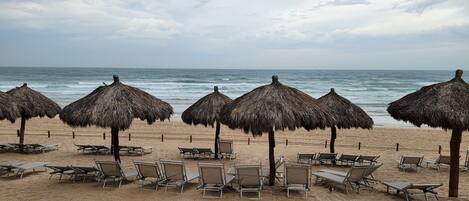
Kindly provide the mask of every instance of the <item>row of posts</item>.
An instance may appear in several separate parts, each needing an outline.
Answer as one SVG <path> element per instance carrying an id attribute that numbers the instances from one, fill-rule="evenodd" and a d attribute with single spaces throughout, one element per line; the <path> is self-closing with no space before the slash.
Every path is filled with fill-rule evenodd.
<path id="1" fill-rule="evenodd" d="M 396 152 L 399 152 L 400 144 L 398 143 L 397 142 L 395 148 Z M 438 152 L 440 155 L 442 151 L 442 147 L 440 144 L 438 148 Z M 189 142 L 191 143 L 193 142 L 193 138 L 191 134 L 189 137 Z M 325 148 L 327 148 L 328 144 L 328 140 L 325 140 L 324 147 Z M 49 131 L 47 131 L 47 137 L 50 138 L 51 138 L 51 132 Z M 106 134 L 104 131 L 102 136 L 104 141 L 106 138 Z M 164 134 L 161 134 L 161 142 L 164 142 Z M 361 150 L 361 142 L 358 142 L 358 150 Z M 128 133 L 128 140 L 131 141 L 131 133 Z M 250 138 L 248 138 L 247 143 L 249 146 L 251 143 L 251 142 Z M 285 141 L 285 144 L 287 147 L 289 142 L 287 138 Z M 72 138 L 75 139 L 75 133 L 73 130 L 72 134 Z M 19 129 L 18 131 L 17 129 L 17 137 L 19 137 L 20 133 Z"/>

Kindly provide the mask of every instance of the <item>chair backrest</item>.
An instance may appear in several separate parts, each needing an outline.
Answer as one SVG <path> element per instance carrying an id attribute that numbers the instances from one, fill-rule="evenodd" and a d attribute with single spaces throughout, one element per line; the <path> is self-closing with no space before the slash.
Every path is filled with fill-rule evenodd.
<path id="1" fill-rule="evenodd" d="M 441 164 L 445 164 L 449 165 L 450 163 L 450 161 L 451 157 L 446 155 L 441 155 L 437 158 L 436 163 Z"/>
<path id="2" fill-rule="evenodd" d="M 276 159 L 275 166 L 275 170 L 279 169 L 283 164 L 284 166 L 285 161 L 283 156 L 281 156 L 277 161 Z"/>
<path id="3" fill-rule="evenodd" d="M 261 173 L 261 169 L 260 165 L 244 165 L 242 166 L 237 166 L 235 167 L 236 171 L 236 175 L 238 183 L 241 187 L 258 187 L 262 186 L 260 177 Z"/>
<path id="4" fill-rule="evenodd" d="M 163 175 L 166 180 L 173 181 L 187 181 L 187 179 L 184 162 L 183 161 L 169 160 L 160 160 L 160 162 L 162 170 Z"/>
<path id="5" fill-rule="evenodd" d="M 469 168 L 469 150 L 467 150 L 466 155 L 465 163 L 465 167 Z"/>
<path id="6" fill-rule="evenodd" d="M 403 156 L 402 155 L 400 164 L 412 165 L 416 165 L 419 166 L 423 159 L 423 157 L 415 156 Z"/>
<path id="7" fill-rule="evenodd" d="M 339 160 L 345 160 L 352 161 L 356 161 L 359 156 L 357 155 L 351 155 L 345 154 L 341 154 L 339 158 Z"/>
<path id="8" fill-rule="evenodd" d="M 367 161 L 372 162 L 372 163 L 377 161 L 377 159 L 381 156 L 377 155 L 359 155 L 359 156 L 357 160 L 363 162 L 363 161 Z"/>
<path id="9" fill-rule="evenodd" d="M 369 177 L 371 175 L 378 169 L 382 166 L 383 166 L 382 162 L 381 164 L 373 164 L 367 167 L 369 168 L 365 171 L 364 176 L 365 177 Z"/>
<path id="10" fill-rule="evenodd" d="M 134 160 L 134 164 L 138 173 L 139 177 L 144 178 L 160 178 L 160 172 L 158 164 L 155 162 L 154 162 L 135 161 Z"/>
<path id="11" fill-rule="evenodd" d="M 224 165 L 220 163 L 198 163 L 199 172 L 200 178 L 202 185 L 225 185 L 225 176 Z"/>
<path id="12" fill-rule="evenodd" d="M 225 153 L 230 154 L 234 152 L 233 149 L 233 141 L 230 141 L 224 140 L 219 142 L 219 153 Z"/>
<path id="13" fill-rule="evenodd" d="M 121 167 L 119 162 L 113 161 L 96 161 L 96 164 L 102 175 L 106 177 L 112 176 L 115 177 L 122 177 L 123 175 Z"/>
<path id="14" fill-rule="evenodd" d="M 324 159 L 322 160 L 327 159 L 325 160 L 330 159 L 335 159 L 337 155 L 337 153 L 319 153 L 318 159 L 321 159 L 319 160 Z"/>
<path id="15" fill-rule="evenodd" d="M 293 184 L 309 186 L 310 178 L 310 171 L 311 167 L 308 165 L 303 164 L 285 163 L 285 177 L 284 181 L 286 186 Z"/>
<path id="16" fill-rule="evenodd" d="M 371 166 L 353 166 L 355 167 L 351 167 L 347 173 L 345 180 L 349 182 L 357 182 L 362 181 L 365 177 L 365 172 L 366 174 L 370 167 Z"/>
<path id="17" fill-rule="evenodd" d="M 178 149 L 179 149 L 181 153 L 189 153 L 193 152 L 193 148 L 184 148 L 178 147 Z"/>

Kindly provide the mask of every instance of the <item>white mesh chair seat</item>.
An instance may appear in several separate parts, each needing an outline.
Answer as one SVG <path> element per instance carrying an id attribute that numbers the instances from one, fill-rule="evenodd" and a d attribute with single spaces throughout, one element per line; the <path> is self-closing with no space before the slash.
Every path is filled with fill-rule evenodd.
<path id="1" fill-rule="evenodd" d="M 421 166 L 421 164 L 424 158 L 423 156 L 402 156 L 401 159 L 396 161 L 398 164 L 398 168 L 404 170 L 410 169 L 414 169 L 418 170 Z"/>
<path id="2" fill-rule="evenodd" d="M 198 163 L 198 166 L 200 178 L 200 187 L 203 191 L 203 197 L 206 198 L 206 191 L 216 191 L 220 193 L 219 199 L 223 197 L 223 190 L 225 186 L 229 184 L 233 181 L 234 177 L 233 175 L 227 175 L 225 172 L 224 166 L 223 164 L 215 163 Z"/>
<path id="3" fill-rule="evenodd" d="M 184 189 L 184 185 L 193 180 L 198 178 L 199 177 L 197 173 L 187 172 L 183 161 L 167 160 L 160 160 L 161 168 L 163 179 L 161 183 L 165 186 L 165 191 L 167 191 L 168 187 L 180 187 L 180 192 L 182 193 Z"/>
<path id="4" fill-rule="evenodd" d="M 287 192 L 287 197 L 291 196 L 290 195 L 290 190 L 297 190 L 304 191 L 305 197 L 307 197 L 307 193 L 309 190 L 311 175 L 310 171 L 311 167 L 310 165 L 294 163 L 285 163 L 284 166 L 284 178 L 284 187 L 286 188 Z"/>

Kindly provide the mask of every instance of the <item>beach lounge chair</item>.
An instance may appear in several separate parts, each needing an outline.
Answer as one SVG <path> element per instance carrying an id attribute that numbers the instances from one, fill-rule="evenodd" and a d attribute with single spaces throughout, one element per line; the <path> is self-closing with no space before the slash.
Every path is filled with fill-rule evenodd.
<path id="1" fill-rule="evenodd" d="M 165 191 L 167 191 L 167 188 L 171 186 L 172 187 L 180 187 L 180 192 L 182 193 L 184 189 L 184 185 L 199 177 L 197 173 L 191 172 L 186 171 L 186 169 L 183 161 L 165 160 L 160 160 L 161 168 L 163 177 L 164 177 L 163 181 L 161 182 L 165 187 Z"/>
<path id="2" fill-rule="evenodd" d="M 50 172 L 50 175 L 49 180 L 50 180 L 56 175 L 59 177 L 58 180 L 60 182 L 64 175 L 69 176 L 71 179 L 75 173 L 75 172 L 72 167 L 68 166 L 59 166 L 47 165 L 46 167 L 52 170 L 52 172 Z"/>
<path id="3" fill-rule="evenodd" d="M 372 183 L 377 181 L 373 175 L 373 173 L 383 165 L 384 164 L 370 164 L 372 165 L 361 166 L 364 167 L 368 167 L 368 168 L 364 173 L 363 177 L 363 181 L 362 183 L 367 186 L 371 186 L 371 182 Z M 340 176 L 345 177 L 347 176 L 348 172 L 349 171 L 340 171 L 328 169 L 322 169 L 318 171 L 321 172 L 325 172 Z M 358 167 L 360 166 L 356 166 L 354 167 Z"/>
<path id="4" fill-rule="evenodd" d="M 243 165 L 241 166 L 237 166 L 235 167 L 236 171 L 236 178 L 238 185 L 238 190 L 240 193 L 240 198 L 243 199 L 243 193 L 246 192 L 253 192 L 258 194 L 258 199 L 262 198 L 261 197 L 261 191 L 263 187 L 263 179 L 261 176 L 262 173 L 260 165 Z"/>
<path id="5" fill-rule="evenodd" d="M 310 173 L 311 166 L 306 164 L 285 163 L 285 168 L 284 172 L 285 172 L 284 186 L 287 192 L 287 197 L 291 196 L 290 195 L 290 190 L 295 190 L 304 191 L 305 197 L 306 198 L 307 197 L 307 193 L 309 190 L 311 178 L 311 171 Z"/>
<path id="6" fill-rule="evenodd" d="M 105 188 L 108 181 L 112 181 L 119 182 L 118 188 L 119 187 L 120 188 L 122 184 L 123 181 L 131 181 L 135 180 L 138 174 L 136 170 L 129 171 L 125 172 L 124 171 L 121 167 L 120 163 L 115 161 L 95 161 L 98 168 L 100 172 L 100 176 L 99 180 L 103 182 L 103 186 L 101 187 Z"/>
<path id="7" fill-rule="evenodd" d="M 215 155 L 215 153 L 210 149 L 212 148 L 194 148 L 194 153 L 196 153 L 196 157 L 200 159 L 213 159 Z"/>
<path id="8" fill-rule="evenodd" d="M 467 150 L 466 155 L 466 156 L 463 168 L 464 171 L 469 171 L 469 150 Z"/>
<path id="9" fill-rule="evenodd" d="M 379 162 L 377 161 L 380 157 L 380 155 L 359 155 L 358 159 L 357 157 L 357 162 L 362 165 L 365 164 L 373 164 Z"/>
<path id="10" fill-rule="evenodd" d="M 10 176 L 11 173 L 14 173 L 14 171 L 18 165 L 24 164 L 24 162 L 12 161 L 3 161 L 1 162 L 0 163 L 0 167 L 2 170 L 0 176 L 7 174 L 5 175 Z"/>
<path id="11" fill-rule="evenodd" d="M 341 166 L 342 165 L 353 166 L 357 161 L 359 157 L 359 155 L 352 155 L 346 154 L 342 154 L 337 158 L 336 162 L 339 162 Z"/>
<path id="12" fill-rule="evenodd" d="M 31 171 L 33 172 L 37 171 L 35 170 L 41 168 L 47 169 L 46 168 L 47 163 L 43 162 L 28 162 L 30 163 L 25 163 L 17 165 L 13 165 L 14 170 L 16 170 L 16 175 L 21 177 L 19 178 L 22 179 L 25 172 L 29 170 L 33 170 Z"/>
<path id="13" fill-rule="evenodd" d="M 144 145 L 142 146 L 119 146 L 119 150 L 122 152 L 123 151 L 127 153 L 129 155 L 143 155 L 152 153 L 152 146 Z"/>
<path id="14" fill-rule="evenodd" d="M 404 182 L 395 181 L 391 182 L 383 182 L 383 183 L 387 188 L 387 193 L 390 193 L 390 189 L 395 189 L 396 191 L 396 195 L 398 195 L 402 192 L 404 195 L 406 200 L 408 201 L 410 200 L 410 196 L 413 195 L 418 194 L 410 192 L 410 190 L 414 190 L 421 191 L 421 193 L 419 193 L 425 195 L 425 200 L 427 200 L 427 195 L 430 194 L 434 195 L 437 201 L 438 199 L 437 192 L 433 190 L 440 187 L 444 184 L 438 183 L 422 183 L 416 184 L 418 183 Z"/>
<path id="15" fill-rule="evenodd" d="M 195 152 L 193 148 L 184 148 L 178 147 L 178 148 L 180 152 L 181 157 L 184 158 L 194 158 L 196 153 Z"/>
<path id="16" fill-rule="evenodd" d="M 141 183 L 141 189 L 143 189 L 145 185 L 145 181 L 148 179 L 152 179 L 154 180 L 149 182 L 151 183 L 155 182 L 155 190 L 158 190 L 159 182 L 163 180 L 163 178 L 161 175 L 161 173 L 158 165 L 157 162 L 153 162 L 133 161 L 134 164 L 138 173 L 138 179 Z"/>
<path id="17" fill-rule="evenodd" d="M 71 165 L 70 167 L 73 169 L 74 173 L 72 178 L 75 179 L 79 179 L 83 178 L 83 183 L 87 178 L 98 179 L 97 176 L 98 176 L 100 172 L 99 169 L 93 166 L 83 166 Z"/>
<path id="18" fill-rule="evenodd" d="M 360 187 L 364 184 L 362 183 L 365 179 L 365 175 L 367 172 L 369 168 L 368 166 L 353 166 L 355 167 L 351 167 L 345 176 L 342 176 L 328 172 L 316 172 L 312 174 L 317 177 L 316 178 L 316 183 L 324 183 L 328 185 L 330 189 L 334 189 L 332 187 L 338 186 L 343 187 L 346 193 L 348 193 L 348 188 L 346 187 L 350 187 L 353 191 L 354 189 L 358 194 L 360 191 Z"/>
<path id="19" fill-rule="evenodd" d="M 220 193 L 219 198 L 223 198 L 223 189 L 233 181 L 234 177 L 233 175 L 227 175 L 225 172 L 224 165 L 220 163 L 198 163 L 198 166 L 200 178 L 199 180 L 200 184 L 199 189 L 200 187 L 203 191 L 203 198 L 206 198 L 206 191 L 216 191 Z"/>
<path id="20" fill-rule="evenodd" d="M 443 155 L 439 155 L 437 159 L 433 161 L 427 160 L 429 161 L 423 161 L 426 163 L 427 167 L 431 167 L 436 169 L 439 170 L 440 170 L 442 166 L 446 166 L 449 167 L 450 163 L 450 156 Z"/>
<path id="21" fill-rule="evenodd" d="M 314 162 L 315 157 L 316 159 L 316 154 L 314 153 L 310 154 L 306 153 L 298 153 L 297 156 L 297 163 L 306 164 L 313 164 Z"/>
<path id="22" fill-rule="evenodd" d="M 0 151 L 5 152 L 15 151 L 15 146 L 14 146 L 10 144 L 0 144 Z"/>
<path id="23" fill-rule="evenodd" d="M 337 155 L 337 153 L 319 153 L 315 159 L 314 160 L 318 162 L 320 165 L 325 164 L 335 164 L 336 159 Z"/>
<path id="24" fill-rule="evenodd" d="M 421 164 L 424 158 L 423 156 L 402 156 L 400 160 L 396 160 L 396 161 L 398 168 L 405 171 L 409 169 L 413 169 L 418 170 L 422 167 Z"/>
<path id="25" fill-rule="evenodd" d="M 219 154 L 221 154 L 223 158 L 229 158 L 231 161 L 231 159 L 235 159 L 237 155 L 238 154 L 234 152 L 233 145 L 233 141 L 231 140 L 221 140 L 219 143 Z"/>

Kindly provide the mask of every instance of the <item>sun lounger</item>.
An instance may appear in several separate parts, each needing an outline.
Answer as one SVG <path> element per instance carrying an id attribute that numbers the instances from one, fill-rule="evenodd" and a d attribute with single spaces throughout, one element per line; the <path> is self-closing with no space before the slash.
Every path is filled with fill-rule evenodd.
<path id="1" fill-rule="evenodd" d="M 219 199 L 223 197 L 223 189 L 228 185 L 230 185 L 234 178 L 234 176 L 232 175 L 227 175 L 224 168 L 224 165 L 220 163 L 199 163 L 198 166 L 200 178 L 199 183 L 200 181 L 200 186 L 199 186 L 203 191 L 203 198 L 206 198 L 206 191 L 216 191 L 220 193 Z"/>
<path id="2" fill-rule="evenodd" d="M 357 162 L 362 165 L 365 164 L 373 164 L 379 162 L 377 161 L 380 157 L 380 155 L 359 155 L 358 159 L 357 157 Z"/>
<path id="3" fill-rule="evenodd" d="M 138 179 L 141 183 L 141 189 L 143 189 L 145 185 L 145 181 L 150 180 L 150 184 L 155 182 L 155 190 L 158 190 L 159 182 L 160 182 L 164 179 L 162 176 L 158 165 L 157 162 L 156 162 L 155 162 L 133 161 L 134 164 L 138 173 Z"/>
<path id="4" fill-rule="evenodd" d="M 261 166 L 259 165 L 240 165 L 242 166 L 237 166 L 235 167 L 236 173 L 236 180 L 238 184 L 238 190 L 240 193 L 240 198 L 243 199 L 243 193 L 246 192 L 253 192 L 258 194 L 258 198 L 260 201 L 261 195 L 261 191 L 263 187 L 263 178 L 261 177 L 262 173 Z"/>
<path id="5" fill-rule="evenodd" d="M 347 194 L 348 190 L 347 186 L 359 193 L 360 189 L 360 187 L 364 184 L 362 183 L 365 179 L 365 175 L 367 172 L 369 167 L 367 166 L 353 166 L 355 167 L 351 167 L 345 176 L 341 176 L 327 172 L 316 172 L 312 174 L 317 177 L 316 178 L 316 183 L 324 183 L 328 185 L 330 189 L 334 189 L 332 187 L 338 186 L 343 187 Z"/>
<path id="6" fill-rule="evenodd" d="M 215 153 L 210 149 L 212 148 L 194 148 L 194 152 L 196 153 L 196 158 L 198 158 L 203 159 L 201 158 L 209 159 L 213 159 L 215 155 Z"/>
<path id="7" fill-rule="evenodd" d="M 87 178 L 98 179 L 97 176 L 99 175 L 99 171 L 96 167 L 92 166 L 87 166 L 71 165 L 70 167 L 74 170 L 73 179 L 78 179 L 83 178 L 83 183 Z"/>
<path id="8" fill-rule="evenodd" d="M 314 160 L 318 162 L 320 165 L 325 164 L 334 164 L 336 160 L 337 154 L 338 153 L 319 153 L 315 159 Z"/>
<path id="9" fill-rule="evenodd" d="M 306 153 L 298 153 L 297 156 L 297 163 L 306 164 L 313 164 L 316 157 L 316 154 L 314 153 L 310 154 Z"/>
<path id="10" fill-rule="evenodd" d="M 142 146 L 119 146 L 119 148 L 121 152 L 125 152 L 130 155 L 143 155 L 152 153 L 152 146 L 144 145 Z"/>
<path id="11" fill-rule="evenodd" d="M 430 194 L 434 195 L 434 197 L 438 200 L 437 192 L 433 190 L 440 187 L 444 184 L 438 183 L 422 183 L 420 184 L 408 182 L 401 182 L 395 181 L 393 182 L 383 182 L 383 183 L 387 188 L 387 192 L 390 193 L 390 189 L 395 189 L 397 195 L 402 192 L 404 195 L 406 200 L 409 201 L 411 197 L 409 196 L 414 195 L 418 193 L 411 193 L 410 190 L 417 190 L 422 192 L 421 194 L 425 195 L 425 200 L 427 200 L 427 195 Z"/>
<path id="12" fill-rule="evenodd" d="M 342 165 L 353 166 L 357 161 L 357 160 L 359 157 L 359 155 L 353 155 L 345 154 L 341 154 L 337 160 L 335 161 L 338 162 L 339 162 L 341 166 Z"/>
<path id="13" fill-rule="evenodd" d="M 367 186 L 370 186 L 372 182 L 376 182 L 377 181 L 372 174 L 384 164 L 373 164 L 371 165 L 361 166 L 364 167 L 368 167 L 368 170 L 365 171 L 363 177 L 363 184 Z M 322 169 L 318 171 L 320 172 L 324 172 L 340 176 L 345 177 L 347 176 L 348 172 L 349 171 L 340 171 L 328 169 Z M 359 166 L 354 166 L 357 167 L 361 167 Z"/>
<path id="14" fill-rule="evenodd" d="M 431 167 L 436 169 L 439 170 L 440 170 L 442 166 L 446 166 L 449 167 L 450 165 L 450 158 L 449 154 L 448 156 L 443 155 L 439 155 L 437 159 L 433 161 L 429 160 L 423 161 L 425 162 L 427 167 Z"/>
<path id="15" fill-rule="evenodd" d="M 184 158 L 194 158 L 196 153 L 195 152 L 193 148 L 184 148 L 178 147 L 178 148 L 180 152 L 181 157 Z"/>
<path id="16" fill-rule="evenodd" d="M 191 172 L 186 171 L 186 169 L 183 161 L 165 160 L 160 160 L 161 167 L 162 173 L 164 179 L 161 183 L 165 186 L 165 191 L 167 191 L 167 188 L 171 186 L 172 187 L 180 187 L 180 192 L 182 193 L 184 189 L 184 185 L 199 177 L 197 173 Z"/>
<path id="17" fill-rule="evenodd" d="M 466 156 L 463 168 L 464 171 L 469 171 L 469 150 L 467 150 L 466 155 Z"/>
<path id="18" fill-rule="evenodd" d="M 74 145 L 78 147 L 77 150 L 78 151 L 82 151 L 83 153 L 94 154 L 109 154 L 111 150 L 109 147 L 102 145 L 88 145 L 76 144 Z"/>
<path id="19" fill-rule="evenodd" d="M 221 140 L 219 143 L 219 154 L 221 154 L 225 159 L 225 157 L 231 160 L 231 159 L 235 159 L 237 155 L 238 154 L 234 152 L 233 145 L 233 141 L 229 140 Z"/>
<path id="20" fill-rule="evenodd" d="M 295 190 L 304 191 L 305 197 L 306 199 L 307 195 L 307 191 L 308 192 L 310 188 L 311 174 L 310 170 L 312 166 L 305 164 L 301 164 L 285 163 L 285 168 L 284 172 L 285 172 L 284 186 L 287 192 L 287 197 L 291 196 L 290 195 L 290 190 Z"/>
<path id="21" fill-rule="evenodd" d="M 423 156 L 402 156 L 400 160 L 396 160 L 396 161 L 398 168 L 405 171 L 405 170 L 412 169 L 418 170 L 421 168 L 421 164 L 424 158 Z"/>
<path id="22" fill-rule="evenodd" d="M 50 175 L 49 180 L 53 178 L 53 176 L 56 176 L 56 174 L 59 178 L 58 177 L 59 183 L 65 174 L 67 176 L 73 177 L 73 176 L 75 172 L 72 167 L 68 166 L 59 166 L 47 165 L 46 167 L 52 170 L 52 172 L 50 172 Z"/>
<path id="23" fill-rule="evenodd" d="M 10 144 L 0 144 L 0 151 L 2 152 L 6 152 L 15 151 L 15 146 L 14 146 Z"/>
<path id="24" fill-rule="evenodd" d="M 18 165 L 13 165 L 14 169 L 15 171 L 16 169 L 16 175 L 21 177 L 19 178 L 22 179 L 25 172 L 29 170 L 32 170 L 34 173 L 36 169 L 41 168 L 46 168 L 47 163 L 43 162 L 31 162 L 29 163 L 25 163 Z"/>
<path id="25" fill-rule="evenodd" d="M 6 174 L 7 174 L 8 177 L 11 173 L 14 173 L 14 169 L 16 169 L 16 166 L 23 164 L 24 164 L 24 162 L 12 161 L 4 161 L 0 162 L 0 168 L 2 168 L 3 175 Z"/>
<path id="26" fill-rule="evenodd" d="M 59 145 L 57 144 L 24 144 L 12 143 L 11 146 L 13 146 L 15 151 L 19 151 L 22 153 L 42 153 L 50 151 L 58 150 Z"/>
<path id="27" fill-rule="evenodd" d="M 119 182 L 119 186 L 118 187 L 120 188 L 123 181 L 131 181 L 135 180 L 138 174 L 136 170 L 128 171 L 124 172 L 124 171 L 121 167 L 120 163 L 115 161 L 96 161 L 96 164 L 100 172 L 100 180 L 103 181 L 103 188 L 107 187 L 106 186 L 106 182 L 111 181 Z"/>

